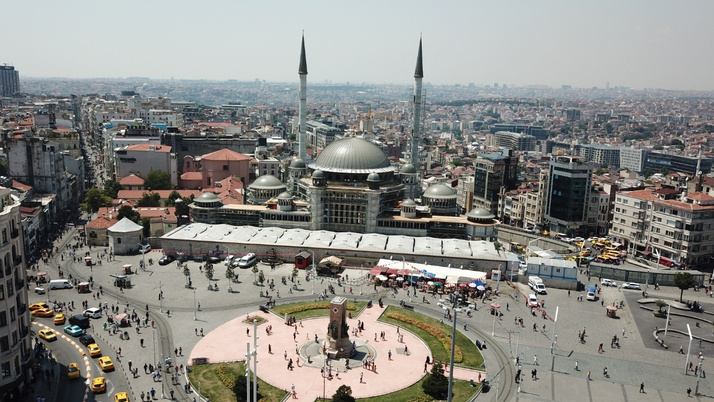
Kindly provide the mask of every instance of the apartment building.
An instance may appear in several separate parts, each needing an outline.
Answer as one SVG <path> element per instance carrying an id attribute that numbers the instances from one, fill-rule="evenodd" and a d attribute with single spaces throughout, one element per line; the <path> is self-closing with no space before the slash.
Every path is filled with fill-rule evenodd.
<path id="1" fill-rule="evenodd" d="M 517 183 L 518 161 L 513 155 L 513 151 L 505 151 L 503 152 L 487 154 L 478 157 L 474 162 L 474 191 L 473 206 L 485 209 L 495 215 L 500 216 L 498 209 L 499 196 L 502 192 L 502 190 L 509 191 L 515 188 Z"/>
<path id="2" fill-rule="evenodd" d="M 21 224 L 20 203 L 17 197 L 11 194 L 11 189 L 0 187 L 0 279 L 0 297 L 4 302 L 0 304 L 0 400 L 21 400 L 21 387 L 31 383 L 29 373 L 32 366 L 32 344 L 31 333 L 29 329 L 30 321 L 22 239 L 20 232 Z"/>
<path id="3" fill-rule="evenodd" d="M 584 162 L 581 158 L 572 156 L 554 156 L 550 161 L 548 169 L 548 188 L 545 209 L 545 218 L 549 222 L 552 231 L 569 234 L 574 233 L 587 232 L 588 220 L 588 206 L 590 202 L 590 198 L 592 179 L 593 165 Z"/>
<path id="4" fill-rule="evenodd" d="M 645 164 L 649 150 L 643 149 L 632 148 L 625 147 L 620 149 L 620 161 L 619 163 L 620 169 L 627 169 L 639 173 L 643 172 L 645 169 Z"/>
<path id="5" fill-rule="evenodd" d="M 682 195 L 671 194 L 661 191 L 639 190 L 619 193 L 616 196 L 611 235 L 628 249 L 630 253 L 650 258 L 662 265 L 711 271 L 711 258 L 714 247 L 714 197 L 701 193 L 694 193 Z"/>

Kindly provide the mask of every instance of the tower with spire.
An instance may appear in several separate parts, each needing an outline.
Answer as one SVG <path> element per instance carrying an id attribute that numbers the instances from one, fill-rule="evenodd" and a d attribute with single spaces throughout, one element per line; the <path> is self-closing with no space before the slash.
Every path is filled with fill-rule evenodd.
<path id="1" fill-rule="evenodd" d="M 421 168 L 419 157 L 419 149 L 418 149 L 420 133 L 420 128 L 422 101 L 422 82 L 423 74 L 422 51 L 422 40 L 420 37 L 418 54 L 414 76 L 415 80 L 414 88 L 413 113 L 413 122 L 411 142 L 410 163 L 416 167 L 420 172 Z"/>
<path id="2" fill-rule="evenodd" d="M 302 39 L 300 61 L 298 73 L 300 78 L 299 101 L 299 129 L 298 133 L 299 147 L 299 158 L 305 161 L 307 160 L 306 147 L 306 122 L 307 118 L 306 97 L 307 74 L 308 74 L 305 49 L 304 33 L 303 32 Z"/>

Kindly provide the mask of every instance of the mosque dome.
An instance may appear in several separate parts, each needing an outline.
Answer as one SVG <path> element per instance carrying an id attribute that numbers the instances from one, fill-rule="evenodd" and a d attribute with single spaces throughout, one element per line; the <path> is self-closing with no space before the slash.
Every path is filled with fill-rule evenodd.
<path id="1" fill-rule="evenodd" d="M 381 180 L 380 175 L 377 173 L 373 172 L 368 175 L 367 180 L 369 182 L 380 182 Z"/>
<path id="2" fill-rule="evenodd" d="M 479 207 L 472 209 L 471 211 L 467 213 L 467 218 L 471 218 L 475 219 L 482 220 L 494 219 L 496 217 L 491 212 L 483 208 L 477 208 Z"/>
<path id="3" fill-rule="evenodd" d="M 408 164 L 403 165 L 400 170 L 400 173 L 405 174 L 415 174 L 417 173 L 417 169 L 416 168 L 413 164 L 409 163 L 406 163 Z"/>
<path id="4" fill-rule="evenodd" d="M 287 191 L 280 193 L 277 198 L 280 200 L 291 200 L 293 197 L 292 193 L 288 191 Z"/>
<path id="5" fill-rule="evenodd" d="M 457 197 L 456 191 L 450 187 L 442 183 L 438 183 L 440 184 L 435 184 L 431 186 L 424 192 L 423 196 L 429 198 L 442 199 L 453 198 Z"/>
<path id="6" fill-rule="evenodd" d="M 195 206 L 205 208 L 210 208 L 219 207 L 222 205 L 222 201 L 220 199 L 215 193 L 207 191 L 203 193 L 194 199 Z"/>
<path id="7" fill-rule="evenodd" d="M 310 166 L 313 169 L 319 169 L 326 172 L 339 173 L 355 173 L 390 172 L 394 170 L 384 152 L 376 145 L 364 139 L 355 137 L 341 139 L 333 142 L 324 149 L 317 158 L 314 164 Z"/>
<path id="8" fill-rule="evenodd" d="M 290 168 L 297 169 L 304 169 L 307 167 L 305 162 L 304 160 L 300 158 L 297 158 L 293 160 L 290 165 Z"/>
<path id="9" fill-rule="evenodd" d="M 277 177 L 270 175 L 263 175 L 256 179 L 253 183 L 249 185 L 250 188 L 259 189 L 269 189 L 286 188 L 285 184 L 280 181 Z"/>
<path id="10" fill-rule="evenodd" d="M 325 177 L 324 172 L 321 170 L 315 170 L 312 174 L 312 179 L 324 179 Z"/>
<path id="11" fill-rule="evenodd" d="M 416 207 L 416 205 L 417 205 L 415 201 L 411 199 L 407 199 L 403 201 L 401 205 L 402 205 L 403 208 L 405 206 L 410 207 Z"/>

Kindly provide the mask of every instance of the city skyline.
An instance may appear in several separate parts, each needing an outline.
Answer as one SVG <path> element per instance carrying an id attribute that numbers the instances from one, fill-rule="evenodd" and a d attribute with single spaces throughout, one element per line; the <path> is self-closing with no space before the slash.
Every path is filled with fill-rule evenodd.
<path id="1" fill-rule="evenodd" d="M 119 78 L 128 77 L 285 82 L 296 82 L 301 35 L 304 30 L 307 56 L 310 62 L 309 83 L 337 83 L 410 84 L 419 38 L 423 36 L 425 84 L 440 85 L 462 84 L 523 86 L 534 85 L 550 86 L 654 88 L 688 90 L 714 90 L 714 82 L 707 67 L 714 61 L 714 56 L 703 51 L 714 30 L 706 20 L 714 9 L 714 2 L 693 1 L 682 4 L 660 1 L 576 3 L 556 0 L 541 2 L 484 3 L 460 1 L 444 5 L 398 1 L 384 3 L 373 1 L 344 4 L 310 2 L 242 3 L 216 0 L 198 8 L 187 2 L 127 2 L 119 9 L 104 3 L 85 4 L 78 1 L 44 4 L 40 9 L 27 3 L 13 3 L 9 15 L 32 16 L 33 23 L 28 29 L 27 18 L 7 19 L 4 32 L 14 32 L 12 41 L 7 41 L 0 53 L 0 63 L 14 65 L 22 78 L 62 77 L 69 78 Z M 57 23 L 70 18 L 81 25 L 69 26 Z"/>

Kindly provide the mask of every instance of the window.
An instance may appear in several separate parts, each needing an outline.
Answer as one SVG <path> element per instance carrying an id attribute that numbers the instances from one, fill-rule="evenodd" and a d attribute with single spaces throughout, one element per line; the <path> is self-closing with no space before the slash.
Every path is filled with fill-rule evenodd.
<path id="1" fill-rule="evenodd" d="M 4 337 L 0 338 L 0 352 L 4 352 L 8 350 L 9 350 L 9 340 L 8 336 L 2 336 Z"/>
<path id="2" fill-rule="evenodd" d="M 16 319 L 16 316 L 15 307 L 11 307 L 10 312 L 11 323 L 12 321 L 13 323 Z"/>
<path id="3" fill-rule="evenodd" d="M 7 288 L 8 296 L 12 296 L 14 293 L 14 288 L 12 284 L 12 280 L 10 279 L 8 279 L 6 283 Z"/>
<path id="4" fill-rule="evenodd" d="M 6 326 L 7 324 L 7 315 L 5 311 L 1 311 L 3 312 L 0 312 L 0 326 Z"/>
<path id="5" fill-rule="evenodd" d="M 7 363 L 3 363 L 1 367 L 2 373 L 2 377 L 5 378 L 10 376 L 11 375 L 10 364 L 9 362 L 5 362 Z"/>

